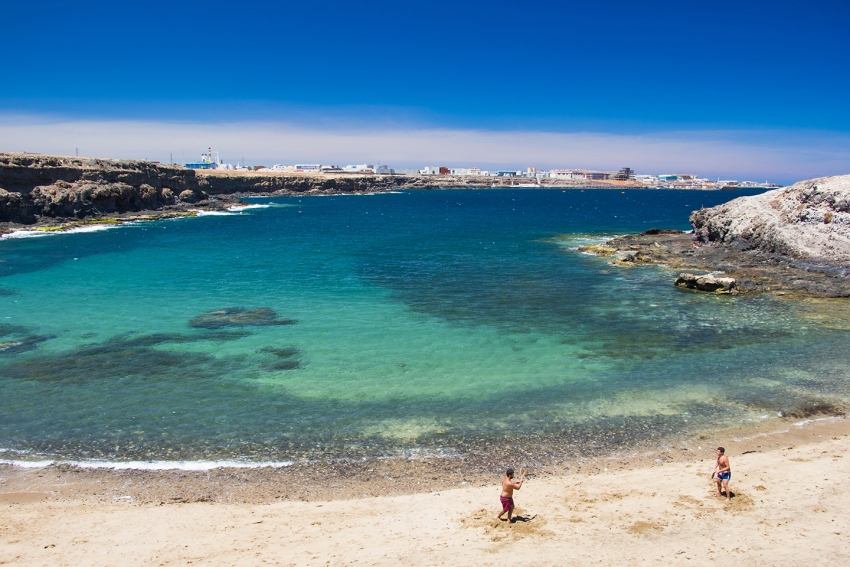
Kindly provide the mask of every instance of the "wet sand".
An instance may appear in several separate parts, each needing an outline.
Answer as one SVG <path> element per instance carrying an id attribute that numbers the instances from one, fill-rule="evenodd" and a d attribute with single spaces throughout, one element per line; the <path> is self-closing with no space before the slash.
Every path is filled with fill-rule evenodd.
<path id="1" fill-rule="evenodd" d="M 493 565 L 511 561 L 533 561 L 536 565 L 645 564 L 664 562 L 703 564 L 732 560 L 741 565 L 778 565 L 800 560 L 812 565 L 842 565 L 850 561 L 850 494 L 843 486 L 850 472 L 850 420 L 838 417 L 811 421 L 775 420 L 763 427 L 731 430 L 698 438 L 671 441 L 657 451 L 579 460 L 534 470 L 517 497 L 518 513 L 529 520 L 510 524 L 496 521 L 499 471 L 465 470 L 461 459 L 381 460 L 323 465 L 302 464 L 280 469 L 185 471 L 120 471 L 51 467 L 39 469 L 0 467 L 0 505 L 4 510 L 0 543 L 0 565 L 105 565 L 126 564 L 287 565 L 412 564 Z M 711 474 L 715 445 L 725 444 L 733 466 L 731 506 L 715 496 Z"/>

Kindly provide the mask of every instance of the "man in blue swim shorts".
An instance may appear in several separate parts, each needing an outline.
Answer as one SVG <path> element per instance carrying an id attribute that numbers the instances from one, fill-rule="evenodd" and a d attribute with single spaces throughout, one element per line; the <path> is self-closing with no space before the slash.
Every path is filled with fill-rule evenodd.
<path id="1" fill-rule="evenodd" d="M 731 466 L 728 458 L 725 454 L 725 449 L 722 447 L 717 447 L 717 457 L 715 469 L 713 476 L 716 476 L 717 495 L 722 497 L 724 495 L 721 488 L 725 491 L 726 500 L 728 505 L 731 499 L 731 494 L 728 487 L 729 480 L 731 479 Z"/>

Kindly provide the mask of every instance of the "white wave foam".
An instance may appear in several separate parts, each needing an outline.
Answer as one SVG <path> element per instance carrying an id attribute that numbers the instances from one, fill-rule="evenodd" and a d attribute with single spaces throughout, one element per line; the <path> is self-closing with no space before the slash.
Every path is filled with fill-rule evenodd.
<path id="1" fill-rule="evenodd" d="M 196 216 L 235 216 L 239 214 L 236 212 L 230 212 L 230 210 L 225 211 L 215 210 L 211 211 L 199 210 L 193 210 L 196 214 Z"/>
<path id="2" fill-rule="evenodd" d="M 250 205 L 236 206 L 228 207 L 227 211 L 240 212 L 245 210 L 254 209 L 258 209 L 269 208 L 273 205 L 269 204 L 252 204 Z"/>
<path id="3" fill-rule="evenodd" d="M 821 422 L 825 421 L 830 422 L 834 422 L 839 421 L 845 419 L 844 417 L 840 416 L 831 416 L 827 417 L 817 418 L 811 419 L 807 419 L 793 424 L 798 427 L 802 427 L 810 423 Z"/>
<path id="4" fill-rule="evenodd" d="M 257 462 L 235 461 L 105 461 L 95 460 L 79 461 L 57 460 L 19 460 L 0 460 L 0 464 L 10 465 L 25 468 L 42 468 L 54 465 L 66 464 L 82 468 L 128 470 L 170 470 L 203 471 L 221 468 L 243 468 L 248 469 L 269 467 L 278 468 L 290 466 L 295 463 L 291 461 L 271 461 Z"/>
<path id="5" fill-rule="evenodd" d="M 71 228 L 66 230 L 54 230 L 50 231 L 30 230 L 20 230 L 3 235 L 1 239 L 18 238 L 28 238 L 66 234 L 97 232 L 117 228 L 125 225 L 123 224 L 97 224 Z"/>
<path id="6" fill-rule="evenodd" d="M 30 238 L 47 236 L 58 233 L 44 232 L 46 231 L 38 231 L 21 230 L 13 232 L 2 235 L 2 240 L 13 239 L 26 238 Z"/>

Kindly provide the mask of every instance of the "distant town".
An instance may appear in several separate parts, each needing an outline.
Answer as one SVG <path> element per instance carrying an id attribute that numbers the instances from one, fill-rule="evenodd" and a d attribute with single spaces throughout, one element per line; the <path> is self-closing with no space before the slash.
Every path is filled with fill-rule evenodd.
<path id="1" fill-rule="evenodd" d="M 776 188 L 781 186 L 774 183 L 725 179 L 712 180 L 688 173 L 639 174 L 625 166 L 617 171 L 601 171 L 582 169 L 561 169 L 539 170 L 535 167 L 528 167 L 524 170 L 483 170 L 477 167 L 457 168 L 442 166 L 425 166 L 420 169 L 394 168 L 384 164 L 329 165 L 325 164 L 283 164 L 248 166 L 237 164 L 223 163 L 217 153 L 209 149 L 207 153 L 202 153 L 199 161 L 183 164 L 190 169 L 271 172 L 299 174 L 342 175 L 348 174 L 469 177 L 478 178 L 517 178 L 520 187 L 541 186 L 546 179 L 579 182 L 620 182 L 650 188 L 708 190 L 727 190 L 741 188 Z"/>

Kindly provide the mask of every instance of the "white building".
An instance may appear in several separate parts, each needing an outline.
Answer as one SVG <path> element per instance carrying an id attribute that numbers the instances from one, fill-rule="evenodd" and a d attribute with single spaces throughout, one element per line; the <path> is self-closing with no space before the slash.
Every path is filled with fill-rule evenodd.
<path id="1" fill-rule="evenodd" d="M 586 177 L 585 172 L 577 170 L 549 170 L 549 178 L 564 179 L 572 179 L 570 180 L 585 179 Z"/>
<path id="2" fill-rule="evenodd" d="M 370 164 L 361 164 L 357 165 L 348 165 L 343 168 L 343 172 L 348 173 L 375 173 L 375 166 Z"/>
<path id="3" fill-rule="evenodd" d="M 440 166 L 427 166 L 417 172 L 421 175 L 440 175 Z"/>

